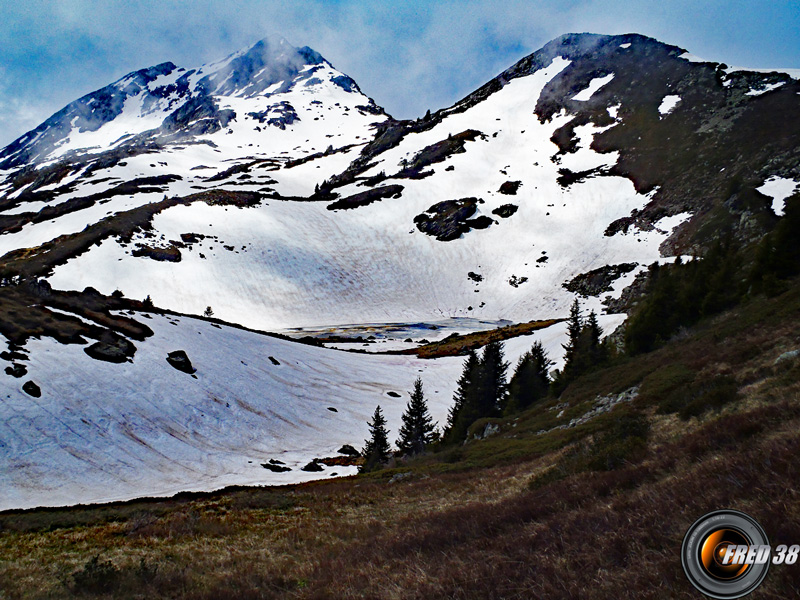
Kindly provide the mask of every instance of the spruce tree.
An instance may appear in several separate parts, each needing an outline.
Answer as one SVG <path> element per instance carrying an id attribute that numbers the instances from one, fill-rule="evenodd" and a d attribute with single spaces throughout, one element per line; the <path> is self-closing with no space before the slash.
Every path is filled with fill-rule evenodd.
<path id="1" fill-rule="evenodd" d="M 388 439 L 388 431 L 386 428 L 386 421 L 382 413 L 381 407 L 378 404 L 372 418 L 372 421 L 368 423 L 370 434 L 370 439 L 366 440 L 362 453 L 365 459 L 364 464 L 360 467 L 359 471 L 363 473 L 373 471 L 382 468 L 383 465 L 389 461 L 391 454 Z"/>
<path id="2" fill-rule="evenodd" d="M 576 297 L 570 309 L 570 315 L 568 321 L 568 331 L 569 339 L 568 343 L 562 346 L 565 351 L 565 366 L 564 371 L 566 371 L 568 365 L 572 362 L 578 350 L 582 329 L 583 331 L 583 321 L 580 312 L 580 304 Z"/>
<path id="3" fill-rule="evenodd" d="M 481 380 L 481 361 L 474 350 L 470 350 L 462 369 L 462 373 L 457 383 L 457 389 L 454 395 L 454 403 L 449 412 L 447 425 L 443 434 L 444 443 L 457 443 L 464 440 L 469 425 L 478 418 L 475 409 L 478 404 L 477 398 L 480 394 Z"/>
<path id="4" fill-rule="evenodd" d="M 588 368 L 594 368 L 603 364 L 608 360 L 609 354 L 607 346 L 601 342 L 601 338 L 603 331 L 598 322 L 595 312 L 592 310 L 587 320 L 586 326 L 589 347 Z"/>
<path id="5" fill-rule="evenodd" d="M 584 326 L 580 311 L 580 306 L 579 302 L 576 298 L 571 306 L 567 330 L 569 338 L 567 344 L 563 344 L 562 347 L 565 351 L 564 358 L 565 363 L 560 372 L 556 372 L 553 382 L 553 391 L 557 395 L 564 391 L 568 384 L 577 377 L 577 373 L 581 370 L 579 365 L 580 359 L 581 339 Z"/>
<path id="6" fill-rule="evenodd" d="M 485 346 L 481 360 L 481 369 L 482 383 L 478 406 L 475 408 L 479 418 L 499 415 L 500 407 L 505 403 L 507 385 L 507 375 L 508 363 L 504 361 L 503 344 L 499 341 L 493 341 Z"/>
<path id="7" fill-rule="evenodd" d="M 520 357 L 509 384 L 508 399 L 504 408 L 504 413 L 508 415 L 524 410 L 536 402 L 547 396 L 550 383 L 549 368 L 552 364 L 540 342 L 536 341 L 530 350 Z"/>
<path id="8" fill-rule="evenodd" d="M 507 386 L 506 376 L 508 365 L 504 360 L 502 342 L 495 341 L 487 344 L 480 358 L 474 350 L 470 352 L 465 362 L 448 420 L 444 435 L 444 443 L 456 443 L 465 440 L 469 428 L 477 419 L 499 415 L 506 396 Z"/>
<path id="9" fill-rule="evenodd" d="M 435 424 L 433 423 L 428 411 L 427 403 L 424 397 L 422 382 L 421 378 L 417 378 L 414 384 L 414 389 L 411 394 L 411 398 L 402 417 L 402 424 L 399 431 L 399 438 L 396 443 L 402 453 L 409 456 L 422 453 L 433 440 Z"/>

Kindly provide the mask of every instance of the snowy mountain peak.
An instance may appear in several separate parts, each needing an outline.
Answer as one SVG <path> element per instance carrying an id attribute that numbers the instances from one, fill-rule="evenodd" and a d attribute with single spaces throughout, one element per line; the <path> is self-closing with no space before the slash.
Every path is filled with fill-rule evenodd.
<path id="1" fill-rule="evenodd" d="M 249 48 L 233 54 L 221 61 L 209 65 L 198 70 L 203 77 L 197 83 L 197 87 L 210 94 L 251 97 L 266 92 L 287 91 L 291 86 L 295 78 L 302 73 L 308 78 L 314 66 L 328 64 L 320 54 L 308 47 L 294 48 L 283 37 L 276 41 L 266 38 L 261 40 Z"/>
<path id="2" fill-rule="evenodd" d="M 318 52 L 306 46 L 297 49 L 282 38 L 266 38 L 221 60 L 188 71 L 169 62 L 131 72 L 118 80 L 71 103 L 33 130 L 20 137 L 0 152 L 0 169 L 8 169 L 65 158 L 90 151 L 103 151 L 120 144 L 138 144 L 167 135 L 170 141 L 177 141 L 176 134 L 182 139 L 217 132 L 237 117 L 235 111 L 220 109 L 220 98 L 270 98 L 298 89 L 314 90 L 315 86 L 334 87 L 349 93 L 361 94 L 360 89 L 350 77 L 336 70 Z M 269 106 L 253 105 L 253 113 L 269 112 Z M 361 98 L 357 104 L 369 104 L 369 98 Z"/>

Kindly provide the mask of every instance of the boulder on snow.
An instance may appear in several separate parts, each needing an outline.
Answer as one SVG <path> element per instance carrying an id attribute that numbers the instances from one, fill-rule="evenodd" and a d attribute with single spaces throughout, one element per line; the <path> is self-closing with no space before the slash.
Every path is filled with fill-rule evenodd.
<path id="1" fill-rule="evenodd" d="M 521 181 L 506 181 L 501 185 L 498 192 L 507 195 L 516 195 L 517 192 L 521 184 Z"/>
<path id="2" fill-rule="evenodd" d="M 314 459 L 303 467 L 301 469 L 302 471 L 311 472 L 320 472 L 324 470 L 324 468 L 318 459 Z"/>
<path id="3" fill-rule="evenodd" d="M 14 363 L 10 366 L 5 368 L 5 373 L 16 378 L 20 378 L 24 376 L 27 372 L 26 366 L 18 363 Z"/>
<path id="4" fill-rule="evenodd" d="M 192 374 L 196 372 L 196 370 L 193 366 L 185 351 L 181 350 L 177 350 L 169 353 L 166 359 L 171 366 L 178 370 L 188 374 Z"/>
<path id="5" fill-rule="evenodd" d="M 351 445 L 345 444 L 336 452 L 349 456 L 353 456 L 355 457 L 360 456 L 360 452 Z"/>
<path id="6" fill-rule="evenodd" d="M 33 397 L 37 398 L 41 397 L 41 389 L 36 383 L 30 380 L 23 384 L 22 389 L 24 392 Z"/>
<path id="7" fill-rule="evenodd" d="M 135 353 L 136 347 L 128 340 L 122 337 L 108 341 L 99 341 L 84 349 L 85 353 L 94 359 L 114 363 L 124 363 Z"/>
<path id="8" fill-rule="evenodd" d="M 276 473 L 279 473 L 291 471 L 291 468 L 285 466 L 279 461 L 274 461 L 272 460 L 267 463 L 261 463 L 261 466 L 266 469 Z"/>
<path id="9" fill-rule="evenodd" d="M 484 229 L 493 223 L 492 219 L 484 215 L 474 218 L 470 218 L 477 212 L 477 205 L 484 202 L 478 198 L 463 198 L 463 199 L 443 201 L 433 205 L 423 213 L 415 217 L 414 221 L 418 229 L 425 234 L 430 235 L 441 241 L 450 241 L 458 238 L 463 234 L 473 229 Z"/>

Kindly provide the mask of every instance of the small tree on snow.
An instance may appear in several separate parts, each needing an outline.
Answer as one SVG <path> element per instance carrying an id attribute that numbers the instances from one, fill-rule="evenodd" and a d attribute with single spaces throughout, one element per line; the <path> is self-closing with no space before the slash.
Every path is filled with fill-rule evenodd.
<path id="1" fill-rule="evenodd" d="M 364 464 L 360 467 L 359 471 L 363 473 L 380 469 L 383 465 L 389 461 L 391 455 L 388 439 L 388 431 L 386 428 L 386 421 L 382 413 L 381 407 L 378 404 L 372 418 L 372 421 L 368 423 L 370 434 L 370 439 L 366 440 L 362 453 L 365 459 Z"/>
<path id="2" fill-rule="evenodd" d="M 213 316 L 214 312 L 211 306 L 207 306 L 203 314 L 206 318 L 209 318 Z"/>
<path id="3" fill-rule="evenodd" d="M 414 389 L 411 394 L 411 398 L 402 417 L 402 424 L 399 431 L 399 438 L 396 443 L 401 452 L 406 455 L 421 454 L 434 439 L 434 430 L 435 426 L 429 414 L 427 404 L 424 396 L 421 378 L 417 378 L 414 384 Z"/>

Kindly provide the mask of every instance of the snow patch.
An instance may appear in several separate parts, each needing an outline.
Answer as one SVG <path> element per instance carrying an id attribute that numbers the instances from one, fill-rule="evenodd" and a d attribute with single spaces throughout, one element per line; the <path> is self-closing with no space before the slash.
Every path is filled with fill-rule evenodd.
<path id="1" fill-rule="evenodd" d="M 776 215 L 781 216 L 784 214 L 785 206 L 785 200 L 793 194 L 797 189 L 799 182 L 794 180 L 781 177 L 770 177 L 756 190 L 772 198 L 772 209 Z"/>
<path id="2" fill-rule="evenodd" d="M 681 100 L 681 97 L 678 95 L 668 95 L 663 98 L 661 103 L 658 108 L 659 113 L 662 117 L 667 115 L 672 112 Z"/>
<path id="3" fill-rule="evenodd" d="M 704 63 L 713 62 L 699 57 L 688 52 L 685 52 L 678 57 L 679 58 L 690 62 L 697 63 Z"/>
<path id="4" fill-rule="evenodd" d="M 776 82 L 778 83 L 768 84 L 763 86 L 759 88 L 752 88 L 744 95 L 753 96 L 758 96 L 769 92 L 779 88 L 783 86 L 787 82 Z"/>
<path id="5" fill-rule="evenodd" d="M 593 95 L 614 78 L 614 74 L 612 73 L 602 77 L 592 79 L 586 88 L 571 98 L 573 101 L 588 101 Z"/>
<path id="6" fill-rule="evenodd" d="M 619 45 L 620 48 L 626 49 L 630 48 L 631 44 L 632 43 L 624 43 Z"/>

